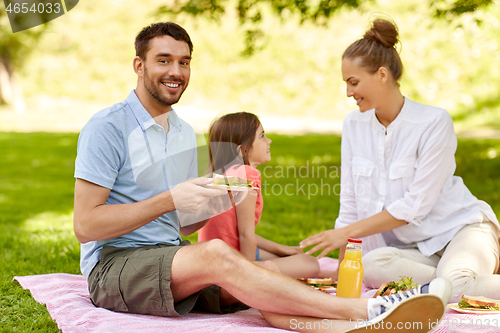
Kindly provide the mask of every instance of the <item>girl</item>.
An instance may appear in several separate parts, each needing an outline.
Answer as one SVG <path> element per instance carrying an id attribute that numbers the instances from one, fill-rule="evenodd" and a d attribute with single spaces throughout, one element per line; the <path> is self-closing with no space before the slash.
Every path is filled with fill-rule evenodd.
<path id="1" fill-rule="evenodd" d="M 363 37 L 347 48 L 342 57 L 342 76 L 347 85 L 347 96 L 355 99 L 359 109 L 348 115 L 344 121 L 342 137 L 342 165 L 340 211 L 334 230 L 324 231 L 301 242 L 301 248 L 316 245 L 305 254 L 324 249 L 318 258 L 337 248 L 345 246 L 348 238 L 364 237 L 363 248 L 364 252 L 365 284 L 376 289 L 383 283 L 409 276 L 417 283 L 423 283 L 435 277 L 444 277 L 452 282 L 453 290 L 451 301 L 458 302 L 462 294 L 479 295 L 500 299 L 500 275 L 493 275 L 499 267 L 499 228 L 497 218 L 489 205 L 473 196 L 460 178 L 454 175 L 456 165 L 454 155 L 457 144 L 451 117 L 445 110 L 417 103 L 403 96 L 398 83 L 403 71 L 402 62 L 394 46 L 398 41 L 397 27 L 390 21 L 377 19 Z"/>
<path id="2" fill-rule="evenodd" d="M 261 190 L 261 176 L 256 167 L 261 164 L 271 160 L 270 145 L 272 141 L 266 137 L 262 126 L 257 116 L 246 112 L 240 112 L 226 115 L 212 123 L 209 130 L 209 152 L 212 171 L 230 176 L 235 176 L 253 180 L 253 187 L 242 201 L 227 211 L 210 219 L 209 222 L 198 232 L 198 241 L 204 241 L 217 238 L 223 240 L 229 245 L 238 250 L 249 260 L 271 260 L 276 263 L 283 273 L 295 278 L 316 276 L 319 271 L 319 265 L 317 259 L 303 254 L 299 247 L 290 247 L 273 242 L 255 234 L 255 228 L 260 219 L 263 207 L 263 200 Z"/>

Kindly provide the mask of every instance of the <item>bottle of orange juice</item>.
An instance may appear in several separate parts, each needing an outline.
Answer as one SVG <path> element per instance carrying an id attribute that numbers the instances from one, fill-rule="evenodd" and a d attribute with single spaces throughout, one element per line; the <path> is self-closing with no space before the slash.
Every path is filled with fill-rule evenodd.
<path id="1" fill-rule="evenodd" d="M 350 238 L 346 247 L 344 258 L 339 267 L 339 271 L 336 295 L 341 297 L 356 298 L 360 298 L 364 271 L 361 260 L 362 256 L 362 240 Z"/>

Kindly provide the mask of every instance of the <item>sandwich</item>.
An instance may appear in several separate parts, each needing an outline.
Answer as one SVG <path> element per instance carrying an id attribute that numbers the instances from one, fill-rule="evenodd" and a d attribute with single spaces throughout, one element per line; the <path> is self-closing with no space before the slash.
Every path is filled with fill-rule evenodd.
<path id="1" fill-rule="evenodd" d="M 375 298 L 378 296 L 385 296 L 398 293 L 399 292 L 403 292 L 416 287 L 419 285 L 415 283 L 414 283 L 411 277 L 404 277 L 401 280 L 397 281 L 390 281 L 392 282 L 382 284 L 380 287 L 376 292 L 373 297 Z"/>
<path id="2" fill-rule="evenodd" d="M 337 285 L 333 278 L 325 278 L 321 279 L 317 278 L 309 278 L 307 279 L 303 279 L 309 286 L 317 288 L 322 287 L 332 287 L 332 286 L 336 287 Z"/>
<path id="3" fill-rule="evenodd" d="M 302 278 L 297 280 L 301 281 L 300 282 L 304 283 L 313 288 L 322 291 L 326 293 L 335 292 L 336 290 L 337 284 L 333 278 L 326 278 L 322 279 L 318 278 L 308 278 L 306 279 Z"/>
<path id="4" fill-rule="evenodd" d="M 474 296 L 462 295 L 462 300 L 457 304 L 460 309 L 486 311 L 500 311 L 500 300 L 496 300 L 484 297 L 485 296 Z"/>
<path id="5" fill-rule="evenodd" d="M 236 176 L 227 176 L 219 174 L 214 173 L 213 176 L 213 180 L 212 185 L 219 186 L 228 186 L 235 187 L 252 188 L 253 186 L 253 180 L 251 179 L 247 179 Z"/>

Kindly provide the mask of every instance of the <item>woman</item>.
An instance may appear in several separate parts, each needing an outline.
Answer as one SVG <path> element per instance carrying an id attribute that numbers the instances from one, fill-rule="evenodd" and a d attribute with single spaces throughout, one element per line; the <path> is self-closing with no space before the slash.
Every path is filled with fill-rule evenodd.
<path id="1" fill-rule="evenodd" d="M 377 288 L 383 283 L 409 275 L 419 284 L 437 277 L 443 277 L 453 282 L 452 302 L 458 301 L 462 294 L 479 295 L 500 299 L 500 275 L 493 275 L 499 267 L 499 230 L 497 218 L 488 204 L 475 198 L 464 184 L 461 178 L 454 175 L 456 165 L 454 155 L 457 143 L 450 115 L 442 109 L 417 103 L 403 96 L 398 83 L 404 69 L 395 45 L 398 41 L 397 27 L 390 21 L 377 19 L 363 37 L 347 48 L 342 57 L 342 76 L 347 85 L 347 96 L 355 99 L 359 109 L 349 114 L 344 121 L 342 137 L 342 165 L 340 210 L 335 229 L 322 232 L 301 242 L 302 249 L 314 245 L 306 254 L 323 249 L 320 258 L 335 249 L 345 247 L 348 238 L 363 238 L 365 282 L 369 287 Z"/>

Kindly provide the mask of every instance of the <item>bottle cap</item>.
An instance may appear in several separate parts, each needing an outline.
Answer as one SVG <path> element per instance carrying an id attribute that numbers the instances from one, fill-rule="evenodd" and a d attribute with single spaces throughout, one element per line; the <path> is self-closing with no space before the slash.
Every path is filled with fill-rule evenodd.
<path id="1" fill-rule="evenodd" d="M 362 243 L 362 240 L 360 239 L 350 238 L 349 237 L 348 242 L 357 243 Z"/>

